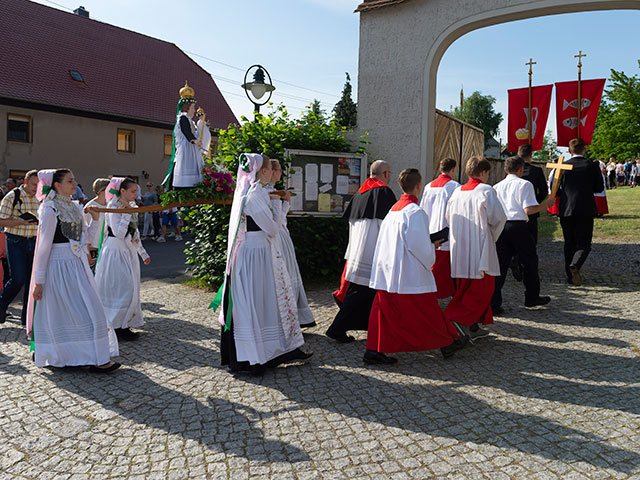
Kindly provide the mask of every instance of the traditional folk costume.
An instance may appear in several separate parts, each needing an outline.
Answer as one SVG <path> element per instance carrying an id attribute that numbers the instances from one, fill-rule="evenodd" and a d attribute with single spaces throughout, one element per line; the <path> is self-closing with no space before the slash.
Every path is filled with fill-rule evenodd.
<path id="1" fill-rule="evenodd" d="M 452 194 L 461 185 L 449 176 L 442 173 L 440 176 L 425 186 L 420 206 L 427 214 L 430 221 L 429 230 L 432 233 L 438 232 L 449 226 L 446 217 L 446 210 L 447 204 Z M 449 297 L 453 295 L 455 291 L 455 285 L 451 276 L 450 257 L 450 243 L 446 240 L 435 252 L 435 262 L 432 268 L 433 273 L 437 287 L 437 297 L 440 299 Z"/>
<path id="2" fill-rule="evenodd" d="M 596 205 L 597 212 L 597 216 L 601 216 L 605 215 L 609 213 L 606 189 L 606 179 L 603 173 L 603 183 L 605 187 L 602 191 L 594 194 L 594 198 Z"/>
<path id="3" fill-rule="evenodd" d="M 547 212 L 551 215 L 557 216 L 559 213 L 560 196 L 558 195 L 557 195 L 553 206 L 547 208 Z M 555 170 L 556 169 L 551 169 L 551 170 L 548 177 L 548 182 L 549 190 L 551 190 L 554 178 Z"/>
<path id="4" fill-rule="evenodd" d="M 242 154 L 240 161 L 230 220 L 226 275 L 226 281 L 211 306 L 216 309 L 222 302 L 223 308 L 220 318 L 223 329 L 220 348 L 222 364 L 229 366 L 232 371 L 248 370 L 259 374 L 266 368 L 294 359 L 303 359 L 311 356 L 298 349 L 304 342 L 298 319 L 298 311 L 293 287 L 285 263 L 279 234 L 283 224 L 283 208 L 274 208 L 267 191 L 260 181 L 256 181 L 256 174 L 262 168 L 263 158 L 260 154 Z"/>
<path id="5" fill-rule="evenodd" d="M 495 281 L 495 288 L 491 303 L 492 310 L 499 309 L 502 304 L 502 295 L 501 291 L 505 281 L 509 267 L 514 256 L 518 257 L 523 269 L 523 281 L 525 288 L 525 306 L 532 306 L 540 299 L 540 280 L 538 270 L 538 259 L 535 239 L 528 227 L 529 216 L 525 213 L 525 208 L 539 206 L 532 183 L 514 174 L 508 174 L 506 178 L 494 186 L 496 192 L 507 218 L 504 228 L 496 243 L 500 272 Z"/>
<path id="6" fill-rule="evenodd" d="M 349 242 L 345 254 L 346 264 L 345 279 L 349 284 L 343 303 L 332 324 L 326 332 L 327 336 L 342 342 L 353 341 L 353 337 L 346 336 L 346 332 L 350 330 L 368 330 L 369 316 L 376 291 L 369 286 L 376 244 L 380 226 L 383 220 L 396 201 L 393 191 L 381 181 L 375 178 L 369 178 L 354 196 L 345 213 L 349 220 Z"/>
<path id="7" fill-rule="evenodd" d="M 181 111 L 181 107 L 186 104 L 195 103 L 194 90 L 186 84 L 180 91 L 180 98 L 176 110 L 176 122 L 173 132 L 173 152 L 168 174 L 163 183 L 175 188 L 185 188 L 192 187 L 203 181 L 202 170 L 204 163 L 201 150 L 196 143 L 200 136 L 200 128 L 208 131 L 210 143 L 210 134 L 202 117 L 198 128 L 187 112 Z"/>
<path id="8" fill-rule="evenodd" d="M 103 237 L 104 241 L 100 250 L 96 268 L 96 282 L 98 286 L 98 290 L 111 325 L 115 329 L 128 329 L 134 327 L 141 327 L 144 323 L 140 299 L 140 265 L 138 259 L 138 254 L 144 261 L 150 257 L 140 242 L 137 214 L 121 213 L 107 213 L 105 217 Z M 119 195 L 120 185 L 125 178 L 119 177 L 113 177 L 106 190 L 107 207 L 113 209 L 131 207 L 135 207 L 134 203 L 124 205 Z"/>
<path id="9" fill-rule="evenodd" d="M 89 227 L 83 220 L 82 207 L 68 198 L 57 194 L 51 187 L 54 170 L 40 170 L 37 198 L 43 201 L 39 209 L 39 222 L 33 274 L 30 291 L 27 330 L 31 337 L 31 348 L 34 352 L 36 365 L 60 367 L 69 366 L 103 365 L 109 363 L 110 357 L 118 355 L 118 342 L 105 314 L 87 258 L 86 239 L 92 236 L 97 223 Z M 43 286 L 42 299 L 38 301 L 33 300 L 33 288 L 37 283 Z"/>
<path id="10" fill-rule="evenodd" d="M 454 192 L 448 203 L 446 216 L 450 226 L 451 258 L 451 273 L 456 282 L 457 289 L 444 314 L 448 320 L 466 326 L 471 326 L 477 323 L 488 324 L 493 323 L 493 316 L 490 304 L 494 289 L 494 278 L 500 274 L 500 270 L 495 243 L 503 229 L 506 220 L 506 216 L 493 188 L 473 178 Z"/>
<path id="11" fill-rule="evenodd" d="M 377 291 L 369 319 L 367 342 L 367 349 L 385 353 L 429 350 L 450 346 L 459 336 L 457 330 L 445 317 L 437 301 L 437 285 L 431 270 L 436 258 L 434 246 L 429 239 L 430 223 L 428 216 L 418 204 L 417 197 L 405 194 L 393 207 L 380 226 L 369 287 Z"/>
<path id="12" fill-rule="evenodd" d="M 282 224 L 278 234 L 287 271 L 291 280 L 298 312 L 298 320 L 301 327 L 311 327 L 316 325 L 312 312 L 309 306 L 300 272 L 293 243 L 287 225 L 287 214 L 290 208 L 289 202 L 276 199 L 272 199 L 271 203 L 274 210 L 280 209 L 281 222 Z M 274 187 L 271 186 L 266 188 L 267 192 L 275 191 Z"/>

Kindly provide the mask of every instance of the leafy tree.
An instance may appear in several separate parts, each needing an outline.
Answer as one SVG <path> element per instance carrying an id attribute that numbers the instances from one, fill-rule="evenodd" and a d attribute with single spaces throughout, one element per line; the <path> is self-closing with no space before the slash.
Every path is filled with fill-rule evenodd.
<path id="1" fill-rule="evenodd" d="M 346 81 L 342 92 L 342 96 L 338 103 L 335 106 L 333 110 L 335 117 L 335 121 L 340 125 L 346 128 L 350 129 L 355 127 L 357 123 L 357 106 L 352 99 L 352 87 L 350 81 L 350 77 L 348 73 L 346 73 Z"/>
<path id="2" fill-rule="evenodd" d="M 496 135 L 503 118 L 501 113 L 495 112 L 494 107 L 496 100 L 492 95 L 482 95 L 479 91 L 475 91 L 472 95 L 464 99 L 462 115 L 460 115 L 460 107 L 455 107 L 451 114 L 456 117 L 470 124 L 481 128 L 484 132 L 485 141 L 484 142 L 484 148 L 487 148 L 489 139 Z"/>
<path id="3" fill-rule="evenodd" d="M 547 130 L 543 138 L 543 144 L 542 149 L 533 153 L 532 158 L 534 162 L 550 162 L 549 153 L 551 149 L 551 159 L 555 160 L 554 159 L 562 155 L 562 153 L 559 149 L 556 141 L 553 137 L 551 130 Z"/>
<path id="4" fill-rule="evenodd" d="M 611 86 L 604 92 L 602 104 L 599 111 L 591 147 L 588 150 L 591 156 L 595 158 L 599 157 L 606 158 L 613 156 L 620 159 L 634 158 L 640 156 L 640 78 L 636 75 L 628 76 L 623 72 L 611 69 Z"/>
<path id="5" fill-rule="evenodd" d="M 321 103 L 318 99 L 314 99 L 314 100 L 310 106 L 309 110 L 305 111 L 305 115 L 309 117 L 309 114 L 313 114 L 316 120 L 320 122 L 324 123 L 326 119 L 326 110 L 322 109 Z"/>

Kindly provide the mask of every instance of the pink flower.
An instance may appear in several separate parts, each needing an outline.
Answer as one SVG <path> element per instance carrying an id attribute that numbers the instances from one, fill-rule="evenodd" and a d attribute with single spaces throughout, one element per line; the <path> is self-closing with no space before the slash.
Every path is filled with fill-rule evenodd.
<path id="1" fill-rule="evenodd" d="M 222 189 L 219 185 L 217 188 L 216 186 L 216 191 L 218 191 L 218 192 L 222 190 Z"/>

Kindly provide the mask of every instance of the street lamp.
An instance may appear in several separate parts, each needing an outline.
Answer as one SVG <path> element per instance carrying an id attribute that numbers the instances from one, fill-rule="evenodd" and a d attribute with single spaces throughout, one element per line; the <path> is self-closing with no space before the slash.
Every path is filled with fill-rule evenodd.
<path id="1" fill-rule="evenodd" d="M 258 114 L 261 106 L 267 103 L 270 99 L 275 88 L 271 83 L 271 77 L 264 67 L 260 65 L 252 65 L 245 74 L 242 86 L 248 98 L 254 105 L 254 113 Z M 253 75 L 253 82 L 247 82 L 247 78 L 254 67 L 256 69 Z M 264 101 L 260 101 L 267 92 L 269 94 Z M 265 82 L 265 73 L 268 78 L 268 82 Z"/>

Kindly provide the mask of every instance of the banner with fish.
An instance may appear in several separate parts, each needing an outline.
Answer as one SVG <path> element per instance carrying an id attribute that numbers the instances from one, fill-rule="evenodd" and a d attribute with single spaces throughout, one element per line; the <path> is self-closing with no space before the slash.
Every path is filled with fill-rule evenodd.
<path id="1" fill-rule="evenodd" d="M 519 146 L 524 144 L 529 143 L 529 132 L 531 129 L 531 143 L 534 151 L 542 149 L 544 136 L 550 107 L 553 85 L 545 85 L 532 87 L 531 118 L 529 118 L 529 90 L 527 87 L 523 88 L 508 90 L 508 152 L 517 152 Z"/>
<path id="2" fill-rule="evenodd" d="M 555 83 L 556 89 L 556 105 L 557 139 L 558 146 L 568 146 L 571 140 L 579 135 L 587 146 L 591 144 L 592 139 L 605 82 L 605 79 L 581 80 L 581 107 L 580 115 L 578 115 L 578 81 L 563 82 Z M 578 117 L 580 118 L 580 127 L 578 128 Z"/>

